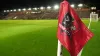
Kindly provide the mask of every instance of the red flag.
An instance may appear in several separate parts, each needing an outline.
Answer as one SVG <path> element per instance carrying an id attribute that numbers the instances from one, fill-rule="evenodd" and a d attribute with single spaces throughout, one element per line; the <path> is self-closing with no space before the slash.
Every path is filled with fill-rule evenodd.
<path id="1" fill-rule="evenodd" d="M 58 20 L 58 30 L 57 35 L 58 39 L 61 43 L 69 52 L 71 56 L 77 56 L 79 52 L 80 52 L 83 47 L 88 41 L 89 40 L 92 38 L 93 34 L 85 25 L 78 16 L 75 11 L 71 8 L 70 4 L 66 1 L 64 1 L 60 4 L 60 8 Z"/>

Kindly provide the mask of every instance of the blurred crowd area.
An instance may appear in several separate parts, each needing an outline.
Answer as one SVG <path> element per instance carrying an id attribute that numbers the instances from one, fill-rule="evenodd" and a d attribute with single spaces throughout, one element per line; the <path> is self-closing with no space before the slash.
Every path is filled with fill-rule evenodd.
<path id="1" fill-rule="evenodd" d="M 36 20 L 43 19 L 57 19 L 58 18 L 58 14 L 59 12 L 58 11 L 60 10 L 52 10 L 48 11 L 44 10 L 45 11 L 25 11 L 15 12 L 11 12 L 1 13 L 0 18 L 2 20 L 35 20 L 38 19 Z M 80 18 L 90 18 L 90 13 L 92 12 L 88 9 L 77 9 L 74 11 L 76 11 Z"/>

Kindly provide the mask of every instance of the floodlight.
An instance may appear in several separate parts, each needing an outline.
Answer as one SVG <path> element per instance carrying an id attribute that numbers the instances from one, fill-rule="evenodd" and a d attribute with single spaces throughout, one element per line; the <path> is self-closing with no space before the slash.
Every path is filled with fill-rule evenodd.
<path id="1" fill-rule="evenodd" d="M 26 11 L 25 7 L 24 9 L 21 10 Z"/>
<path id="2" fill-rule="evenodd" d="M 50 5 L 49 7 L 48 5 L 47 9 L 51 9 Z"/>
<path id="3" fill-rule="evenodd" d="M 16 11 L 16 9 L 13 10 Z"/>
<path id="4" fill-rule="evenodd" d="M 91 7 L 92 10 L 96 9 L 96 7 Z"/>
<path id="5" fill-rule="evenodd" d="M 14 10 L 9 10 L 12 12 Z"/>
<path id="6" fill-rule="evenodd" d="M 37 10 L 37 8 L 34 8 L 34 10 Z"/>
<path id="7" fill-rule="evenodd" d="M 5 9 L 4 12 L 7 12 Z"/>
<path id="8" fill-rule="evenodd" d="M 78 4 L 78 7 L 83 7 L 83 4 Z"/>
<path id="9" fill-rule="evenodd" d="M 31 8 L 27 9 L 30 10 L 31 10 Z"/>
<path id="10" fill-rule="evenodd" d="M 43 8 L 45 7 L 40 7 L 41 10 L 45 9 Z"/>
<path id="11" fill-rule="evenodd" d="M 71 7 L 74 8 L 76 6 L 73 4 L 71 4 Z"/>
<path id="12" fill-rule="evenodd" d="M 55 9 L 59 9 L 59 5 L 55 5 L 54 8 Z"/>
<path id="13" fill-rule="evenodd" d="M 18 9 L 18 11 L 21 11 L 21 9 Z"/>
<path id="14" fill-rule="evenodd" d="M 6 11 L 9 12 L 9 10 Z"/>

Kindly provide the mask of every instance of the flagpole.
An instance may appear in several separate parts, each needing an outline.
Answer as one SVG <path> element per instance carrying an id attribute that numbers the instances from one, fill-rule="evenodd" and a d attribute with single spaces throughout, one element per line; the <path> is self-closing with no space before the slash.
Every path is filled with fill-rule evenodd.
<path id="1" fill-rule="evenodd" d="M 91 23 L 91 18 L 90 16 L 90 21 L 88 27 L 89 30 Z"/>
<path id="2" fill-rule="evenodd" d="M 76 56 L 81 56 L 83 49 L 84 48 L 82 48 L 78 55 Z M 90 16 L 90 21 L 88 27 L 89 30 L 91 23 L 91 18 Z"/>
<path id="3" fill-rule="evenodd" d="M 57 52 L 57 56 L 62 56 L 62 46 L 59 40 L 58 41 L 58 47 Z"/>

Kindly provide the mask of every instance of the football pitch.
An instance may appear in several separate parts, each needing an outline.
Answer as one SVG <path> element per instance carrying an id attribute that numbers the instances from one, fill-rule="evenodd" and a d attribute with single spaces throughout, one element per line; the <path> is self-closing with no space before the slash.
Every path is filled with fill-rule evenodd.
<path id="1" fill-rule="evenodd" d="M 56 55 L 57 49 L 57 40 L 56 36 L 57 32 L 57 20 L 0 20 L 0 56 L 58 56 Z M 90 40 L 89 41 L 84 47 L 82 54 L 82 56 L 99 56 L 100 54 L 100 34 L 99 36 L 100 32 L 100 22 L 92 22 L 91 25 L 90 30 L 94 33 L 94 37 Z M 64 47 L 63 50 L 63 56 L 70 56 L 66 49 Z M 89 20 L 83 20 L 83 21 L 88 27 Z"/>

